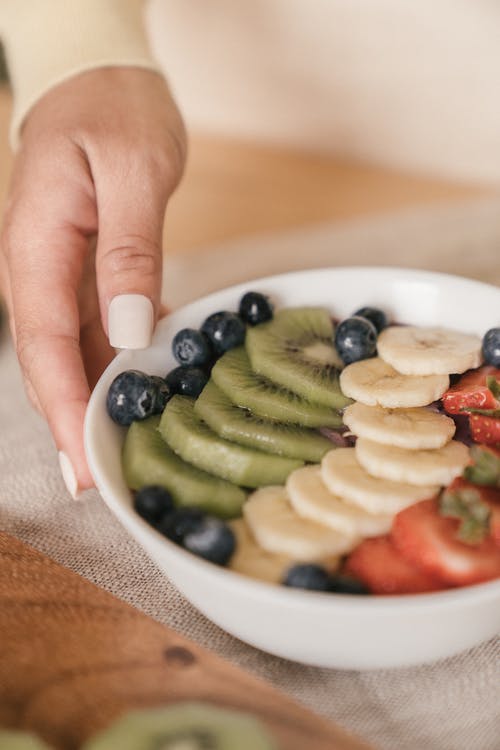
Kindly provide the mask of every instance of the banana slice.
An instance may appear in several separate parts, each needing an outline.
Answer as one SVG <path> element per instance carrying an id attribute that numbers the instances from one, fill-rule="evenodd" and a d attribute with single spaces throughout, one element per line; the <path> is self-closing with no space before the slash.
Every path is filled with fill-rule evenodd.
<path id="1" fill-rule="evenodd" d="M 385 329 L 378 337 L 377 348 L 379 356 L 402 374 L 411 375 L 433 375 L 455 373 L 462 373 L 469 369 L 478 367 L 482 361 L 481 349 L 482 342 L 480 337 L 440 327 L 394 326 Z"/>
<path id="2" fill-rule="evenodd" d="M 454 478 L 461 475 L 466 465 L 470 462 L 469 451 L 464 444 L 454 440 L 450 442 L 442 448 L 429 450 L 409 450 L 398 447 L 383 445 L 366 438 L 358 438 L 355 448 L 356 457 L 360 465 L 372 476 L 384 480 L 390 480 L 396 482 L 406 482 L 413 485 L 424 486 L 435 483 L 444 486 L 452 482 Z"/>
<path id="3" fill-rule="evenodd" d="M 294 564 L 294 560 L 287 555 L 272 553 L 265 550 L 257 544 L 245 520 L 241 518 L 228 522 L 236 537 L 236 547 L 229 564 L 230 569 L 253 578 L 272 583 L 280 583 L 284 577 L 286 570 Z"/>
<path id="4" fill-rule="evenodd" d="M 424 377 L 414 377 L 402 375 L 379 357 L 375 357 L 350 364 L 341 372 L 340 379 L 341 390 L 345 395 L 370 406 L 379 405 L 388 408 L 404 408 L 425 406 L 440 398 L 449 386 L 449 377 L 445 375 L 435 375 Z"/>
<path id="5" fill-rule="evenodd" d="M 355 544 L 352 538 L 341 534 L 327 526 L 302 518 L 294 511 L 289 502 L 285 487 L 272 486 L 259 489 L 251 495 L 243 507 L 244 516 L 253 535 L 259 545 L 267 551 L 292 557 L 295 562 L 311 562 L 326 557 L 341 555 L 351 550 Z"/>
<path id="6" fill-rule="evenodd" d="M 355 448 L 339 448 L 328 452 L 323 459 L 321 465 L 321 476 L 328 489 L 335 494 L 373 514 L 395 514 L 414 503 L 433 496 L 438 492 L 440 486 L 418 486 L 376 478 L 367 473 L 357 460 Z M 384 451 L 388 449 L 384 446 Z"/>
<path id="7" fill-rule="evenodd" d="M 320 465 L 310 465 L 294 471 L 289 475 L 286 485 L 291 504 L 298 515 L 326 525 L 358 541 L 362 538 L 383 535 L 389 532 L 392 524 L 393 515 L 387 514 L 372 514 L 354 505 L 349 504 L 329 491 L 322 480 Z"/>
<path id="8" fill-rule="evenodd" d="M 359 437 L 366 438 L 385 445 L 390 445 L 411 450 L 441 448 L 449 442 L 455 433 L 455 423 L 451 418 L 424 407 L 417 407 L 405 409 L 388 409 L 378 406 L 370 406 L 357 402 L 344 409 L 343 420 L 351 432 Z"/>

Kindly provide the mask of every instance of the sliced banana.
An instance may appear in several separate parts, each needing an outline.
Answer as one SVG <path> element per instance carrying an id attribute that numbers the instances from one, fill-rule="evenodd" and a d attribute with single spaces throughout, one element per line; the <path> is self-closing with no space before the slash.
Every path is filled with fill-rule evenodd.
<path id="1" fill-rule="evenodd" d="M 453 436 L 456 428 L 453 419 L 424 407 L 418 407 L 403 409 L 388 409 L 378 406 L 368 406 L 357 401 L 346 408 L 343 413 L 343 421 L 352 433 L 359 437 L 367 438 L 385 445 L 391 445 L 411 450 L 439 448 L 447 444 Z"/>
<path id="2" fill-rule="evenodd" d="M 387 514 L 372 514 L 354 505 L 348 503 L 330 492 L 321 478 L 321 470 L 319 465 L 310 465 L 294 471 L 289 475 L 286 485 L 291 504 L 299 516 L 319 522 L 332 528 L 347 536 L 357 539 L 387 534 L 392 525 L 393 515 Z"/>
<path id="3" fill-rule="evenodd" d="M 267 582 L 276 583 L 281 582 L 287 569 L 293 565 L 294 560 L 287 555 L 273 553 L 265 550 L 257 544 L 245 520 L 240 518 L 229 522 L 236 538 L 236 547 L 229 564 L 229 568 L 244 575 Z"/>
<path id="4" fill-rule="evenodd" d="M 341 391 L 347 396 L 366 405 L 373 406 L 378 405 L 388 408 L 404 408 L 425 406 L 440 398 L 449 386 L 449 375 L 435 375 L 420 377 L 402 375 L 379 357 L 375 357 L 350 364 L 341 372 L 340 379 Z"/>
<path id="5" fill-rule="evenodd" d="M 377 348 L 379 356 L 399 372 L 408 375 L 431 375 L 455 373 L 462 373 L 469 369 L 478 367 L 482 361 L 481 349 L 482 342 L 480 337 L 440 327 L 396 326 L 392 326 L 382 331 L 377 340 Z"/>
<path id="6" fill-rule="evenodd" d="M 373 514 L 395 514 L 412 504 L 435 495 L 439 489 L 438 485 L 419 486 L 377 478 L 370 475 L 365 470 L 357 461 L 355 448 L 338 448 L 327 453 L 321 462 L 321 476 L 328 489 L 335 494 Z"/>
<path id="7" fill-rule="evenodd" d="M 345 554 L 353 548 L 355 541 L 350 537 L 343 535 L 327 526 L 300 517 L 291 507 L 285 487 L 273 486 L 259 489 L 251 495 L 243 507 L 244 516 L 255 539 L 262 548 L 270 552 L 288 555 L 298 562 L 308 562 L 327 557 Z"/>
<path id="8" fill-rule="evenodd" d="M 469 450 L 463 443 L 453 440 L 443 447 L 438 449 L 424 450 L 409 450 L 399 447 L 383 445 L 365 438 L 358 438 L 355 448 L 356 457 L 360 465 L 372 476 L 384 480 L 390 480 L 396 482 L 406 482 L 413 485 L 424 486 L 431 484 L 438 484 L 444 486 L 452 482 L 456 477 L 461 475 L 465 467 L 469 462 Z"/>

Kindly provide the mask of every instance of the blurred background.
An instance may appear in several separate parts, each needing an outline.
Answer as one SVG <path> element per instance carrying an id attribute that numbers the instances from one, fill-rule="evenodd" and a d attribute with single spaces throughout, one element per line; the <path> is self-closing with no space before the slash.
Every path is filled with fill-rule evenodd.
<path id="1" fill-rule="evenodd" d="M 296 267 L 364 263 L 420 266 L 500 281 L 499 265 L 495 255 L 500 239 L 496 218 L 500 169 L 500 98 L 496 95 L 500 73 L 500 6 L 488 0 L 440 0 L 401 4 L 399 0 L 314 0 L 257 0 L 235 3 L 230 0 L 153 0 L 147 4 L 146 23 L 153 48 L 178 99 L 190 132 L 190 151 L 185 178 L 169 206 L 165 231 L 168 276 L 165 289 L 172 305 L 185 301 L 187 293 L 177 281 L 195 277 L 192 295 L 241 279 Z M 7 83 L 0 86 L 0 204 L 4 199 L 11 161 L 7 138 L 11 99 Z M 212 252 L 219 252 L 216 279 Z M 204 262 L 204 274 L 196 273 Z"/>

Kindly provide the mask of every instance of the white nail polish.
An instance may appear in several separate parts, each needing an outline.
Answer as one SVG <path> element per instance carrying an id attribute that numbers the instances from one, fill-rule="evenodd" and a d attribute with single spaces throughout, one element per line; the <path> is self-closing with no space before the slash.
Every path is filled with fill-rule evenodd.
<path id="1" fill-rule="evenodd" d="M 69 493 L 74 500 L 78 499 L 80 493 L 78 489 L 78 482 L 72 465 L 68 457 L 64 452 L 60 451 L 58 454 L 60 468 L 63 479 Z"/>
<path id="2" fill-rule="evenodd" d="M 153 306 L 150 300 L 146 296 L 138 294 L 122 294 L 113 298 L 108 308 L 108 321 L 109 341 L 112 347 L 130 349 L 140 349 L 148 347 L 151 342 L 153 327 Z"/>

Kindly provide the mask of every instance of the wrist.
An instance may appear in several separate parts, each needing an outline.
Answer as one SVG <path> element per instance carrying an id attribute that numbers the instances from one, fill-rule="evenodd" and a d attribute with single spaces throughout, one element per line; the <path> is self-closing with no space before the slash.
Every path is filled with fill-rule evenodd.
<path id="1" fill-rule="evenodd" d="M 159 70 L 150 52 L 142 21 L 142 1 L 130 0 L 125 3 L 121 0 L 73 0 L 69 3 L 65 0 L 30 0 L 29 4 L 12 3 L 13 11 L 5 10 L 4 27 L 4 36 L 14 97 L 14 109 L 11 125 L 11 143 L 16 148 L 25 118 L 33 107 L 49 90 L 80 73 L 102 67 L 130 66 L 154 70 Z"/>

